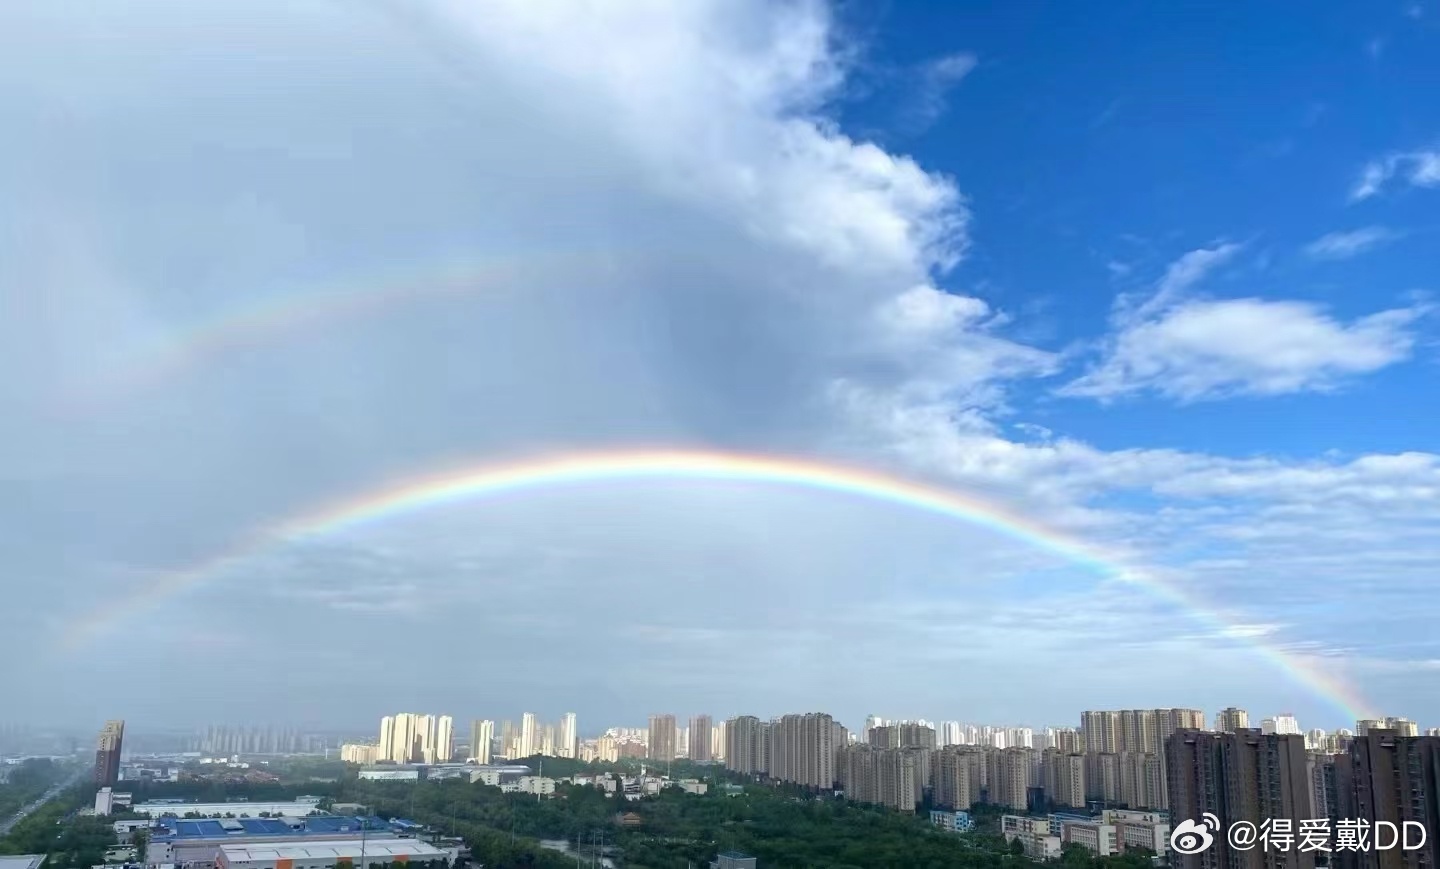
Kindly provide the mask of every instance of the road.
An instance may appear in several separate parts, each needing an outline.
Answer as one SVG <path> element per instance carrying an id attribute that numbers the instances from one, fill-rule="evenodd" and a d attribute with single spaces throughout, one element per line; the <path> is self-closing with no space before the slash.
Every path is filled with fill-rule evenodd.
<path id="1" fill-rule="evenodd" d="M 69 778 L 55 785 L 34 801 L 21 809 L 13 816 L 0 822 L 0 836 L 7 835 L 14 826 L 47 803 L 78 782 L 85 775 L 84 769 Z"/>

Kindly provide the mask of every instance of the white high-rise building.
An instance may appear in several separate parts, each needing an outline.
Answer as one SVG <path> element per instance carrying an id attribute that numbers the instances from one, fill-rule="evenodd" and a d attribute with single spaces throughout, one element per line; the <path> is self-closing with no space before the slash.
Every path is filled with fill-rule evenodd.
<path id="1" fill-rule="evenodd" d="M 383 760 L 392 760 L 392 749 L 394 738 L 394 732 L 395 720 L 393 716 L 385 716 L 381 718 L 379 741 L 377 747 L 377 758 Z"/>
<path id="2" fill-rule="evenodd" d="M 453 759 L 454 724 L 452 716 L 442 715 L 437 720 L 435 742 L 435 756 L 438 763 L 449 763 Z"/>
<path id="3" fill-rule="evenodd" d="M 540 753 L 540 746 L 541 735 L 538 728 L 536 714 L 527 712 L 522 714 L 521 732 L 519 736 L 519 757 L 529 757 Z"/>
<path id="4" fill-rule="evenodd" d="M 1261 727 L 1262 733 L 1269 734 L 1303 734 L 1298 722 L 1293 714 L 1285 713 L 1271 718 L 1263 719 Z"/>
<path id="5" fill-rule="evenodd" d="M 870 731 L 876 727 L 882 727 L 887 725 L 886 719 L 875 715 L 871 715 L 866 717 L 862 733 L 862 740 L 868 743 Z"/>
<path id="6" fill-rule="evenodd" d="M 939 736 L 941 747 L 962 744 L 963 733 L 959 721 L 946 721 L 941 724 Z"/>
<path id="7" fill-rule="evenodd" d="M 711 731 L 711 758 L 717 761 L 725 761 L 726 731 L 726 722 L 722 721 L 712 726 Z"/>
<path id="8" fill-rule="evenodd" d="M 426 714 L 417 716 L 416 725 L 417 740 L 419 744 L 418 756 L 421 762 L 431 764 L 436 763 L 436 730 L 437 726 L 435 716 Z"/>
<path id="9" fill-rule="evenodd" d="M 477 720 L 472 723 L 470 753 L 470 757 L 478 763 L 484 765 L 490 764 L 492 759 L 492 750 L 495 733 L 495 722 L 491 720 Z"/>
<path id="10" fill-rule="evenodd" d="M 417 715 L 410 713 L 401 713 L 393 716 L 392 737 L 388 759 L 396 763 L 411 763 L 415 758 L 417 731 Z"/>
<path id="11" fill-rule="evenodd" d="M 560 729 L 560 743 L 558 747 L 559 756 L 573 758 L 578 757 L 577 715 L 573 712 L 563 714 Z"/>

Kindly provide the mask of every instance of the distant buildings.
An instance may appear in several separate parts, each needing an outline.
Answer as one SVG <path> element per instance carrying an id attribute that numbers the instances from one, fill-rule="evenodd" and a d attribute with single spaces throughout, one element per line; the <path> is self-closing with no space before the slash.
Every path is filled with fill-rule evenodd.
<path id="1" fill-rule="evenodd" d="M 986 784 L 987 774 L 986 750 L 980 746 L 956 745 L 945 747 L 931 754 L 931 784 L 934 803 L 948 809 L 966 811 L 982 800 Z"/>
<path id="2" fill-rule="evenodd" d="M 493 746 L 495 735 L 495 722 L 491 720 L 476 720 L 472 722 L 470 748 L 470 758 L 481 764 L 491 764 Z"/>
<path id="3" fill-rule="evenodd" d="M 1393 732 L 1396 736 L 1409 737 L 1414 737 L 1418 735 L 1418 727 L 1415 721 L 1404 718 L 1387 717 L 1382 719 L 1364 719 L 1357 721 L 1355 736 L 1363 736 L 1373 730 L 1384 730 Z"/>
<path id="4" fill-rule="evenodd" d="M 109 720 L 98 736 L 93 775 L 94 784 L 98 787 L 112 787 L 119 781 L 121 755 L 123 747 L 124 720 Z"/>
<path id="5" fill-rule="evenodd" d="M 835 764 L 837 750 L 846 744 L 846 730 L 829 715 L 822 713 L 810 713 L 801 715 L 785 715 L 770 724 L 770 757 L 767 771 L 771 778 L 818 789 L 831 789 L 837 780 Z"/>
<path id="6" fill-rule="evenodd" d="M 345 743 L 340 746 L 340 759 L 345 762 L 363 765 L 372 765 L 382 759 L 389 759 L 381 754 L 382 747 L 377 744 Z"/>
<path id="7" fill-rule="evenodd" d="M 578 747 L 577 716 L 575 712 L 564 713 L 559 729 L 558 744 L 556 748 L 556 754 L 561 757 L 572 758 L 578 758 Z"/>
<path id="8" fill-rule="evenodd" d="M 1274 717 L 1262 719 L 1261 732 L 1265 734 L 1273 734 L 1290 735 L 1302 733 L 1297 720 L 1293 714 L 1285 713 Z"/>
<path id="9" fill-rule="evenodd" d="M 714 759 L 714 751 L 713 726 L 711 716 L 701 714 L 690 719 L 689 728 L 688 759 L 699 762 L 708 762 Z"/>
<path id="10" fill-rule="evenodd" d="M 767 771 L 769 750 L 769 723 L 760 721 L 756 716 L 742 715 L 725 722 L 725 765 L 727 769 L 744 774 L 759 774 Z"/>
<path id="11" fill-rule="evenodd" d="M 649 735 L 647 746 L 649 758 L 668 761 L 674 759 L 677 755 L 677 730 L 676 717 L 672 714 L 650 715 L 649 722 Z"/>
<path id="12" fill-rule="evenodd" d="M 1213 729 L 1217 732 L 1233 732 L 1250 727 L 1248 711 L 1233 707 L 1229 707 L 1220 711 L 1216 715 Z"/>
<path id="13" fill-rule="evenodd" d="M 400 713 L 394 716 L 385 716 L 381 721 L 377 755 L 377 759 L 398 763 L 445 763 L 451 760 L 453 748 L 453 720 L 451 716 L 438 716 L 410 713 Z"/>
<path id="14" fill-rule="evenodd" d="M 867 743 L 846 744 L 839 754 L 839 781 L 847 799 L 859 802 L 883 805 L 898 811 L 914 812 L 917 802 L 917 796 L 921 791 L 918 766 L 922 750 L 898 748 L 881 748 Z"/>

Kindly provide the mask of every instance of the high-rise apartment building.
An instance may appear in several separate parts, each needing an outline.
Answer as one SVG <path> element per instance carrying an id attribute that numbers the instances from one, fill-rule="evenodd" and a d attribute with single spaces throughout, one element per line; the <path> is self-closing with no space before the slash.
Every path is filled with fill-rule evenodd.
<path id="1" fill-rule="evenodd" d="M 1262 719 L 1261 732 L 1267 734 L 1277 734 L 1286 735 L 1299 734 L 1303 733 L 1295 716 L 1290 713 L 1283 713 L 1274 717 Z"/>
<path id="2" fill-rule="evenodd" d="M 377 746 L 377 758 L 381 760 L 392 760 L 392 749 L 394 737 L 395 720 L 393 716 L 385 716 L 381 718 L 379 738 Z"/>
<path id="3" fill-rule="evenodd" d="M 478 764 L 487 765 L 492 762 L 492 754 L 495 735 L 495 722 L 491 720 L 474 720 L 471 727 L 470 758 L 475 760 Z"/>
<path id="4" fill-rule="evenodd" d="M 702 714 L 691 718 L 689 724 L 689 735 L 687 756 L 691 760 L 699 762 L 708 762 L 714 759 L 712 739 L 712 720 L 710 716 Z"/>
<path id="5" fill-rule="evenodd" d="M 725 764 L 727 769 L 748 775 L 766 772 L 767 741 L 768 735 L 762 722 L 754 716 L 745 715 L 727 720 L 725 724 Z"/>
<path id="6" fill-rule="evenodd" d="M 1085 754 L 1073 751 L 1063 751 L 1057 748 L 1046 749 L 1042 757 L 1042 766 L 1045 791 L 1050 800 L 1059 805 L 1080 809 L 1085 807 L 1087 792 Z"/>
<path id="7" fill-rule="evenodd" d="M 1085 751 L 1117 753 L 1160 753 L 1170 733 L 1180 729 L 1204 729 L 1204 716 L 1201 710 L 1182 708 L 1161 708 L 1111 711 L 1094 711 L 1082 713 L 1081 730 Z"/>
<path id="8" fill-rule="evenodd" d="M 449 763 L 453 757 L 454 731 L 453 716 L 443 715 L 436 718 L 435 742 L 434 755 L 437 763 Z"/>
<path id="9" fill-rule="evenodd" d="M 1148 753 L 1127 753 L 1118 755 L 1120 782 L 1120 801 L 1131 809 L 1153 809 L 1164 810 L 1168 808 L 1168 796 L 1163 755 Z"/>
<path id="10" fill-rule="evenodd" d="M 878 804 L 903 812 L 913 812 L 916 804 L 916 795 L 919 790 L 916 766 L 923 749 L 879 748 L 872 744 L 845 744 L 837 755 L 839 782 L 847 798 L 859 802 Z"/>
<path id="11" fill-rule="evenodd" d="M 958 721 L 946 721 L 941 723 L 938 736 L 939 747 L 962 744 L 963 740 L 963 731 L 961 725 Z"/>
<path id="12" fill-rule="evenodd" d="M 830 715 L 822 713 L 784 715 L 770 724 L 770 764 L 767 770 L 769 776 L 778 780 L 820 789 L 832 788 L 837 779 L 834 766 L 837 750 L 846 744 L 845 731 Z"/>
<path id="13" fill-rule="evenodd" d="M 1064 727 L 1049 727 L 1044 734 L 1044 744 L 1041 748 L 1053 748 L 1065 753 L 1078 753 L 1084 751 L 1084 746 L 1079 729 Z"/>
<path id="14" fill-rule="evenodd" d="M 873 746 L 881 748 L 926 748 L 933 749 L 937 747 L 935 730 L 926 723 L 905 721 L 871 727 L 869 732 L 868 743 Z"/>
<path id="15" fill-rule="evenodd" d="M 1333 865 L 1340 869 L 1432 869 L 1440 865 L 1440 737 L 1407 735 L 1390 729 L 1371 728 L 1353 739 L 1348 756 L 1340 761 L 1337 782 L 1340 793 L 1339 816 L 1366 821 L 1371 829 L 1372 847 L 1363 853 L 1336 849 Z M 1380 848 L 1380 844 L 1399 837 L 1402 847 Z M 1408 842 L 1420 847 L 1403 847 Z M 1387 719 L 1403 722 L 1407 719 Z"/>
<path id="16" fill-rule="evenodd" d="M 998 750 L 987 754 L 988 772 L 988 802 L 1022 811 L 1029 806 L 1029 788 L 1039 784 L 1040 761 L 1039 754 L 1034 749 L 1017 746 Z"/>
<path id="17" fill-rule="evenodd" d="M 1227 707 L 1216 714 L 1213 729 L 1217 732 L 1232 732 L 1250 728 L 1248 711 L 1234 707 Z"/>
<path id="18" fill-rule="evenodd" d="M 930 775 L 933 798 L 937 805 L 954 810 L 967 811 L 982 799 L 986 778 L 986 751 L 983 747 L 968 745 L 955 745 L 942 748 L 930 754 Z"/>
<path id="19" fill-rule="evenodd" d="M 559 730 L 559 743 L 557 747 L 559 756 L 573 758 L 578 757 L 578 742 L 577 714 L 573 712 L 567 712 L 562 718 Z"/>
<path id="20" fill-rule="evenodd" d="M 522 714 L 519 738 L 519 752 L 518 757 L 530 757 L 541 753 L 543 735 L 540 729 L 537 717 L 534 713 L 526 712 Z"/>
<path id="21" fill-rule="evenodd" d="M 677 757 L 677 746 L 678 738 L 676 717 L 672 714 L 650 715 L 648 732 L 647 753 L 648 758 L 670 761 Z"/>
<path id="22" fill-rule="evenodd" d="M 400 713 L 393 716 L 386 716 L 381 719 L 377 755 L 379 759 L 397 763 L 437 763 L 448 762 L 453 757 L 453 718 L 449 716 L 438 716 L 409 713 Z"/>
<path id="23" fill-rule="evenodd" d="M 93 779 L 97 787 L 112 787 L 118 782 L 119 776 L 121 755 L 123 748 L 124 720 L 111 720 L 106 722 L 98 737 L 94 764 Z"/>
<path id="24" fill-rule="evenodd" d="M 1296 734 L 1266 734 L 1252 728 L 1231 733 L 1217 733 L 1186 729 L 1175 732 L 1167 742 L 1166 765 L 1171 814 L 1174 824 L 1187 819 L 1199 821 L 1207 811 L 1218 819 L 1222 833 L 1241 820 L 1256 825 L 1275 819 L 1288 820 L 1292 830 L 1300 830 L 1300 821 L 1314 817 L 1303 736 Z M 1171 860 L 1176 869 L 1314 869 L 1316 853 L 1292 848 L 1286 850 L 1254 848 L 1245 852 L 1231 847 L 1220 837 L 1213 847 L 1193 855 L 1173 854 Z"/>
<path id="25" fill-rule="evenodd" d="M 711 747 L 712 760 L 723 761 L 726 759 L 726 721 L 721 721 L 712 726 Z"/>

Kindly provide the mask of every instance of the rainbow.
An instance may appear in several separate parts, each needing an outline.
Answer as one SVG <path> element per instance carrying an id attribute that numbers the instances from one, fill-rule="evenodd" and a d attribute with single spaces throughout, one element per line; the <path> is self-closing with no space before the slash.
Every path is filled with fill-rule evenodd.
<path id="1" fill-rule="evenodd" d="M 547 252 L 543 258 L 524 254 L 434 264 L 367 278 L 363 281 L 338 283 L 333 288 L 278 292 L 223 309 L 210 317 L 164 333 L 127 352 L 96 379 L 58 397 L 61 407 L 69 412 L 117 401 L 133 392 L 196 369 L 213 357 L 254 349 L 287 334 L 341 319 L 371 317 L 395 306 L 425 299 L 463 298 L 487 292 L 490 296 L 538 278 L 576 280 L 604 273 L 627 255 L 610 251 Z"/>
<path id="2" fill-rule="evenodd" d="M 1180 588 L 1144 571 L 1125 565 L 1120 557 L 978 498 L 868 470 L 801 459 L 692 450 L 648 450 L 576 454 L 473 467 L 406 481 L 294 517 L 247 537 L 230 550 L 182 571 L 170 573 L 119 606 L 96 612 L 73 625 L 65 640 L 71 648 L 90 639 L 134 610 L 154 605 L 189 588 L 215 580 L 256 556 L 284 545 L 334 534 L 452 503 L 550 487 L 651 479 L 738 481 L 790 486 L 863 498 L 962 521 L 1044 550 L 1102 574 L 1131 582 L 1184 609 L 1208 627 L 1247 643 L 1285 675 L 1353 720 L 1368 717 L 1369 705 L 1353 688 L 1286 650 L 1267 645 Z"/>

